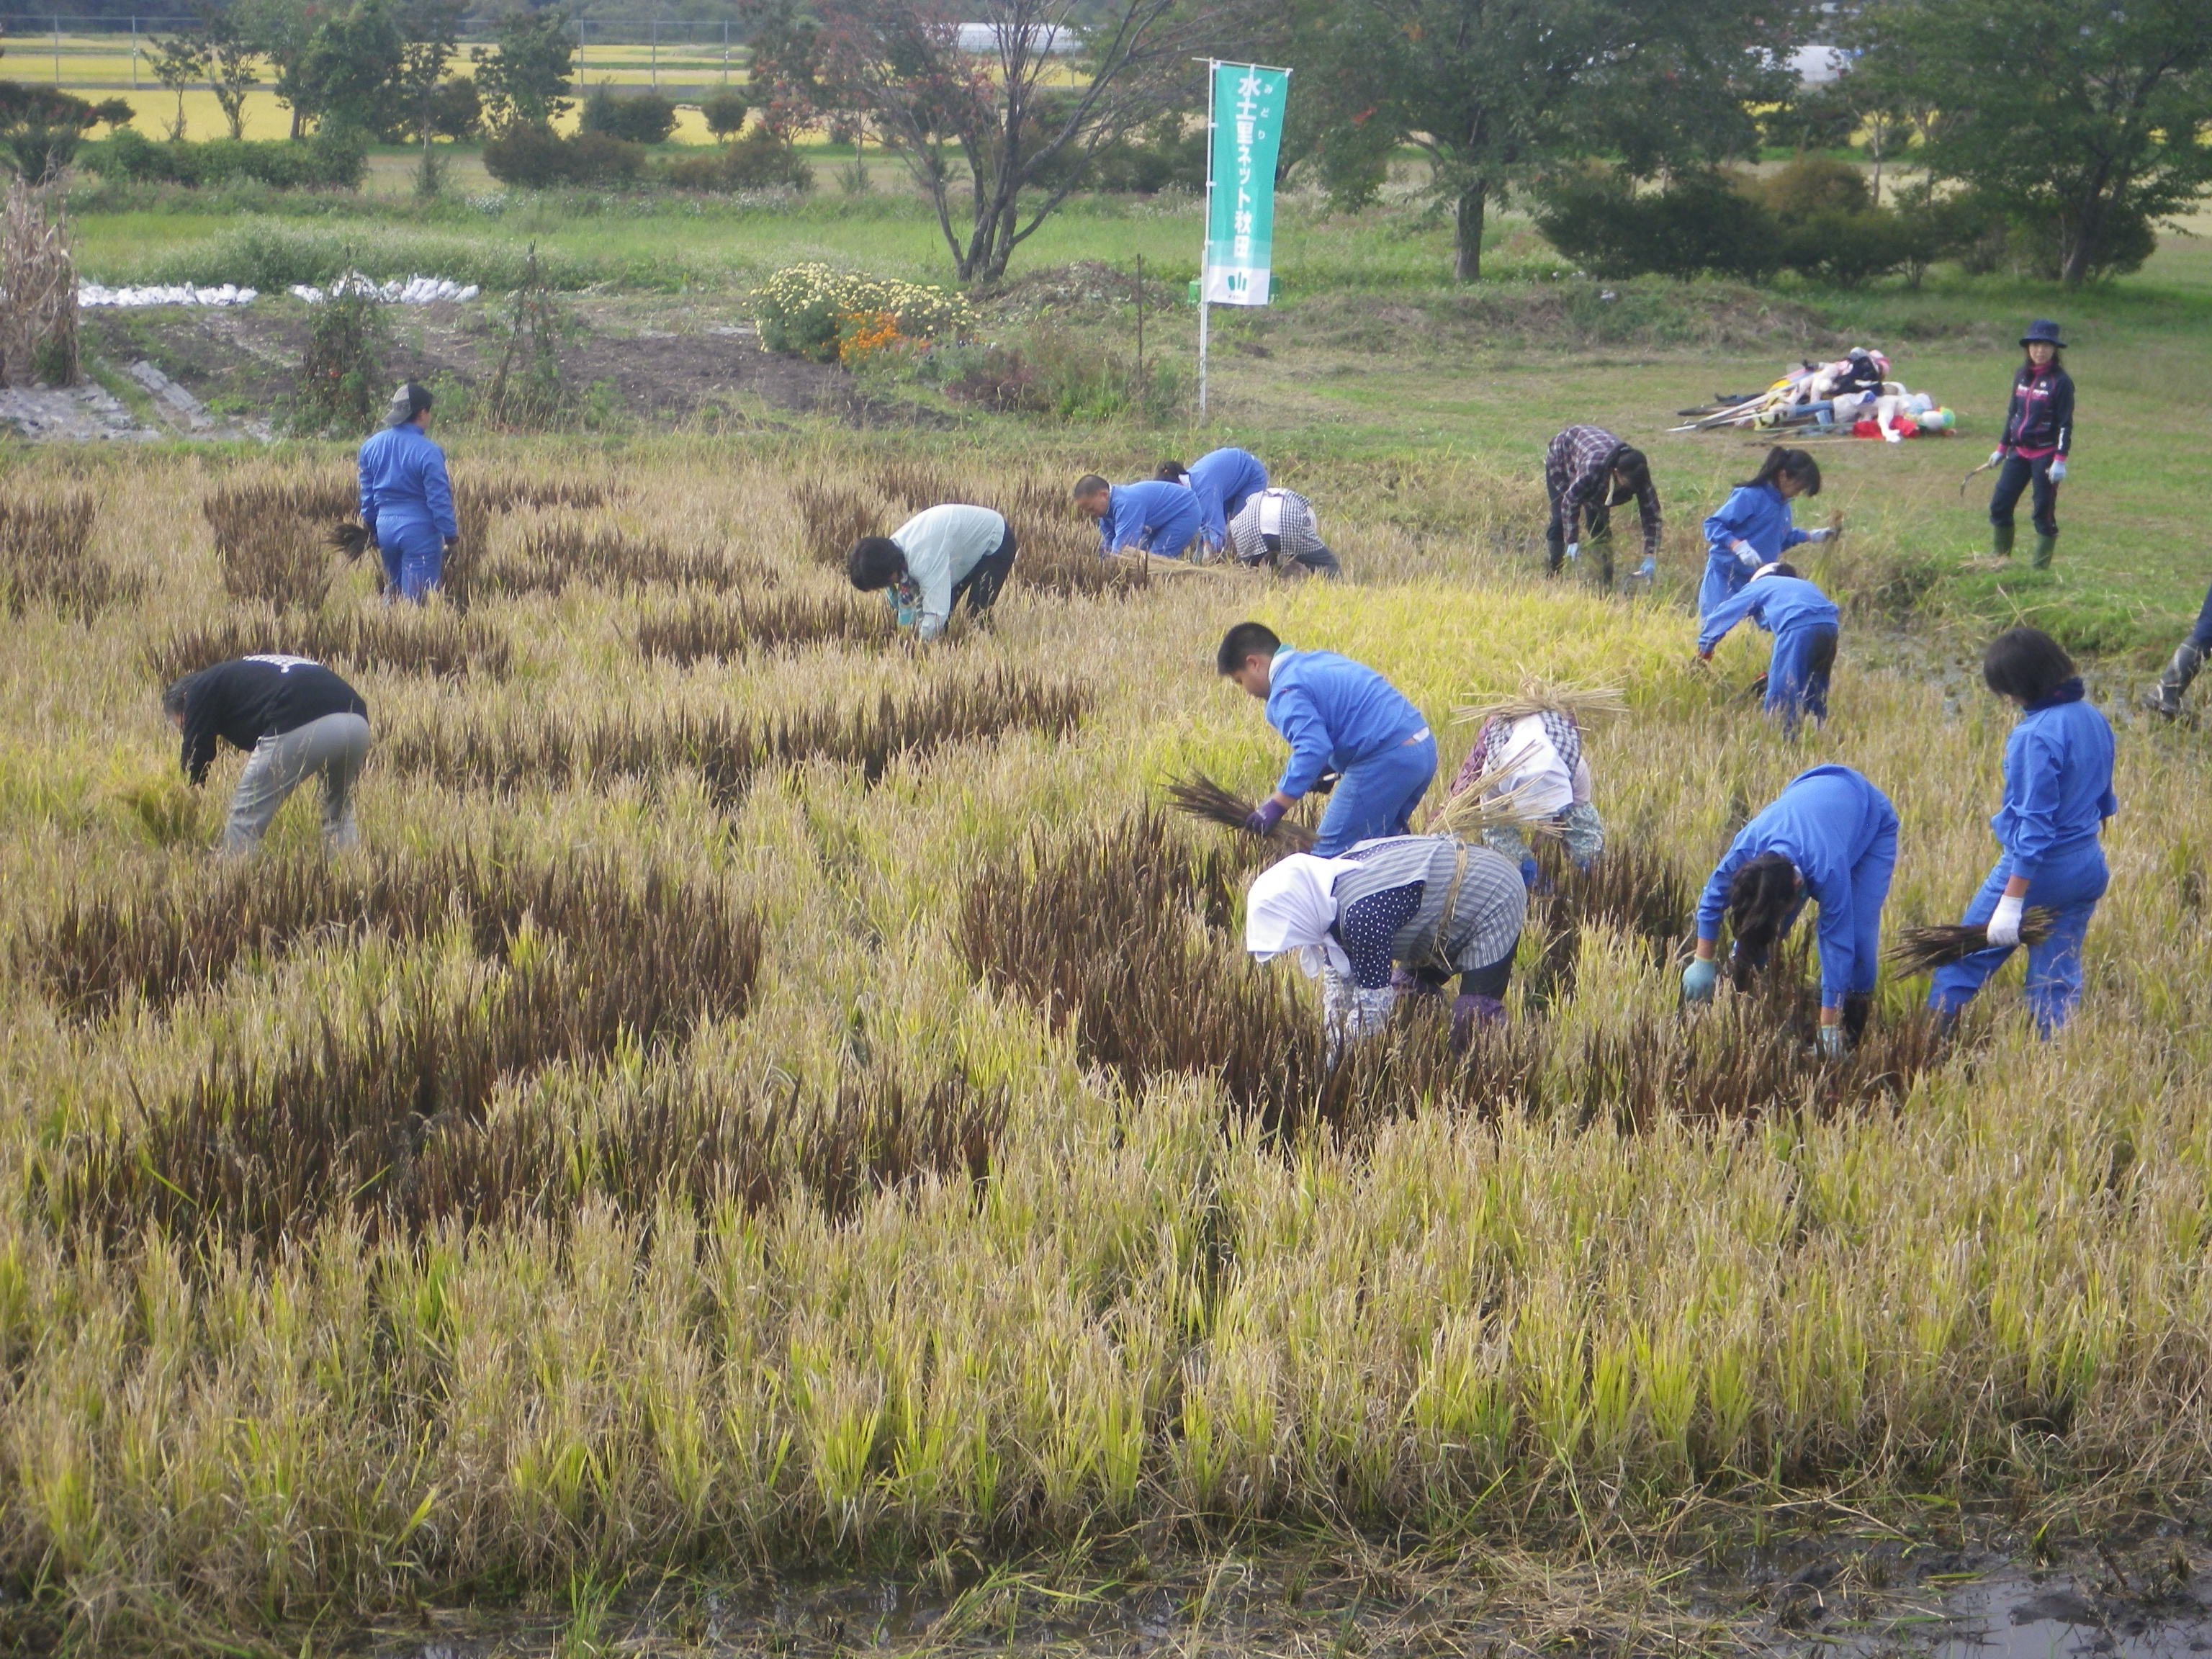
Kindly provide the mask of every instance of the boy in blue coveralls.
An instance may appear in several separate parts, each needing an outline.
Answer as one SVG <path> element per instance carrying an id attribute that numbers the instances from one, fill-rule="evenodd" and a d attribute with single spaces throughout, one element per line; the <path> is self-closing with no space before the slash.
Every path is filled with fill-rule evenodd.
<path id="1" fill-rule="evenodd" d="M 1078 480 L 1073 493 L 1077 509 L 1100 522 L 1102 556 L 1133 549 L 1170 558 L 1181 558 L 1203 530 L 1203 509 L 1194 492 L 1179 484 L 1152 479 L 1115 487 L 1100 475 L 1090 474 Z"/>
<path id="2" fill-rule="evenodd" d="M 1698 641 L 1698 662 L 1708 664 L 1720 640 L 1747 617 L 1774 636 L 1765 701 L 1765 713 L 1781 715 L 1786 731 L 1794 734 L 1803 713 L 1824 722 L 1827 713 L 1827 692 L 1839 636 L 1838 609 L 1815 585 L 1801 578 L 1791 565 L 1781 562 L 1760 568 L 1746 587 L 1715 608 L 1705 618 Z"/>
<path id="3" fill-rule="evenodd" d="M 1156 475 L 1158 480 L 1182 484 L 1199 497 L 1203 514 L 1202 540 L 1210 553 L 1218 558 L 1227 543 L 1227 524 L 1239 514 L 1251 495 L 1269 487 L 1267 468 L 1255 456 L 1243 449 L 1224 447 L 1207 453 L 1186 469 L 1176 461 L 1163 461 Z"/>
<path id="4" fill-rule="evenodd" d="M 1708 567 L 1700 586 L 1698 602 L 1700 618 L 1708 617 L 1719 604 L 1741 590 L 1759 567 L 1779 560 L 1789 548 L 1805 543 L 1825 543 L 1836 533 L 1832 527 L 1803 532 L 1793 526 L 1791 501 L 1820 495 L 1822 481 L 1817 463 L 1806 451 L 1772 447 L 1755 477 L 1738 485 L 1723 506 L 1705 521 L 1704 532 L 1708 543 Z"/>
<path id="5" fill-rule="evenodd" d="M 456 543 L 459 532 L 443 451 L 426 435 L 432 394 L 411 381 L 396 390 L 386 415 L 386 429 L 368 439 L 358 453 L 359 503 L 362 520 L 379 549 L 387 577 L 386 592 L 420 603 L 441 583 L 444 559 Z"/>
<path id="6" fill-rule="evenodd" d="M 2102 826 L 2118 809 L 2112 787 L 2115 739 L 2106 717 L 2084 699 L 2082 684 L 2064 649 L 2040 630 L 2020 627 L 1998 636 L 1984 653 L 1984 677 L 1989 688 L 2023 709 L 2005 747 L 2002 805 L 1990 823 L 2003 852 L 1966 912 L 1964 922 L 1987 924 L 1989 947 L 1936 970 L 1929 1004 L 1942 1015 L 1955 1016 L 2019 945 L 2022 914 L 2030 907 L 2047 908 L 2056 915 L 2052 932 L 2043 944 L 2029 947 L 2026 1000 L 2039 1031 L 2046 1038 L 2063 1025 L 2080 997 L 2081 951 L 2087 923 L 2109 881 L 2100 837 Z"/>
<path id="7" fill-rule="evenodd" d="M 1340 775 L 1313 853 L 1328 858 L 1363 840 L 1407 833 L 1412 814 L 1433 780 L 1437 764 L 1436 743 L 1422 714 L 1375 671 L 1333 653 L 1291 651 L 1264 624 L 1246 621 L 1229 630 L 1216 656 L 1218 671 L 1255 698 L 1264 700 L 1267 720 L 1289 742 L 1292 753 L 1275 791 L 1252 813 L 1246 828 L 1261 836 L 1271 835 L 1285 813 L 1329 771 Z"/>
<path id="8" fill-rule="evenodd" d="M 1717 943 L 1724 911 L 1730 920 L 1738 981 L 1764 963 L 1773 945 L 1789 931 L 1808 897 L 1820 906 L 1817 939 L 1821 983 L 1820 1045 L 1824 1054 L 1840 1059 L 1863 1028 L 1877 980 L 1880 922 L 1896 861 L 1898 816 L 1885 795 L 1858 773 L 1843 766 L 1822 765 L 1801 774 L 1741 831 L 1709 878 L 1697 907 L 1695 958 L 1683 974 L 1683 997 L 1694 1004 L 1711 1000 L 1717 980 Z"/>

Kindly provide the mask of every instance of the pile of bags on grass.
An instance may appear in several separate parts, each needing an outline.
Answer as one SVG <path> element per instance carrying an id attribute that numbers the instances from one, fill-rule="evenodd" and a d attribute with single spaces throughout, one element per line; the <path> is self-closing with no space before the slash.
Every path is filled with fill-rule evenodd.
<path id="1" fill-rule="evenodd" d="M 1797 436 L 1881 438 L 1894 443 L 1911 436 L 1947 434 L 1956 428 L 1956 414 L 1929 394 L 1915 392 L 1892 378 L 1889 359 L 1877 349 L 1857 346 L 1844 358 L 1824 363 L 1803 362 L 1759 392 L 1717 395 L 1709 405 L 1677 411 L 1686 422 L 1672 431 L 1692 431 L 1732 428 L 1791 432 Z"/>

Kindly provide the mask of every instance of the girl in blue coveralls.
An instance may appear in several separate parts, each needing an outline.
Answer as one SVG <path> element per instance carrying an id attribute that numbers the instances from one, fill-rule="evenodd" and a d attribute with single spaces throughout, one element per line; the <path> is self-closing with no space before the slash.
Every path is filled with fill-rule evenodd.
<path id="1" fill-rule="evenodd" d="M 1803 450 L 1771 447 L 1757 476 L 1740 485 L 1703 526 L 1708 546 L 1708 566 L 1698 591 L 1699 617 L 1707 619 L 1722 602 L 1743 588 L 1756 568 L 1780 559 L 1785 550 L 1801 544 L 1826 542 L 1837 532 L 1830 527 L 1802 532 L 1793 526 L 1791 502 L 1801 497 L 1818 496 L 1822 479 L 1817 462 Z"/>
<path id="2" fill-rule="evenodd" d="M 1827 692 L 1839 636 L 1838 609 L 1815 585 L 1799 577 L 1793 566 L 1779 562 L 1762 567 L 1742 590 L 1706 615 L 1698 643 L 1698 661 L 1708 664 L 1720 640 L 1747 617 L 1774 636 L 1765 701 L 1765 712 L 1781 716 L 1786 730 L 1794 734 L 1802 713 L 1824 721 L 1827 714 Z"/>
<path id="3" fill-rule="evenodd" d="M 2115 740 L 2106 718 L 2087 702 L 2070 658 L 2048 635 L 2031 628 L 2017 628 L 1996 637 L 1984 653 L 1984 678 L 1990 689 L 2024 710 L 2005 747 L 2002 805 L 1990 823 L 2003 851 L 1964 915 L 1966 924 L 1986 923 L 1990 946 L 1935 972 L 1929 1005 L 1945 1017 L 1955 1016 L 2012 954 L 2027 908 L 2042 906 L 2056 913 L 2053 931 L 2042 945 L 2029 947 L 2026 998 L 2039 1031 L 2045 1038 L 2064 1024 L 2080 996 L 2081 950 L 2088 921 L 2107 886 L 2108 872 L 2100 842 L 2102 824 L 2118 811 L 2112 787 Z"/>
<path id="4" fill-rule="evenodd" d="M 1248 451 L 1230 447 L 1206 453 L 1187 469 L 1174 460 L 1161 462 L 1155 476 L 1158 480 L 1183 485 L 1198 495 L 1203 514 L 1201 538 L 1210 555 L 1218 557 L 1227 541 L 1227 523 L 1237 516 L 1251 495 L 1269 487 L 1269 476 L 1265 465 Z"/>
<path id="5" fill-rule="evenodd" d="M 1738 984 L 1765 963 L 1772 947 L 1789 930 L 1808 897 L 1820 907 L 1817 937 L 1821 981 L 1820 1048 L 1828 1055 L 1839 1058 L 1863 1028 L 1876 982 L 1880 923 L 1895 865 L 1899 818 L 1887 798 L 1858 773 L 1843 766 L 1824 765 L 1804 771 L 1741 831 L 1705 886 L 1697 910 L 1695 958 L 1682 975 L 1685 1000 L 1700 1004 L 1712 999 L 1719 972 L 1717 947 L 1723 914 L 1728 915 L 1735 940 L 1734 963 Z"/>
<path id="6" fill-rule="evenodd" d="M 1271 835 L 1285 812 L 1329 771 L 1339 775 L 1313 852 L 1327 859 L 1365 839 L 1404 834 L 1437 768 L 1437 744 L 1423 714 L 1374 670 L 1334 653 L 1291 650 L 1264 624 L 1246 621 L 1230 629 L 1217 653 L 1217 669 L 1252 696 L 1265 700 L 1267 721 L 1291 744 L 1291 755 L 1275 791 L 1252 814 L 1246 827 L 1261 836 Z"/>
<path id="7" fill-rule="evenodd" d="M 409 382 L 396 390 L 386 415 L 386 428 L 362 444 L 358 458 L 360 514 L 382 557 L 387 579 L 386 592 L 421 603 L 441 582 L 443 562 L 458 538 L 458 528 L 443 451 L 426 434 L 433 396 L 419 384 Z"/>

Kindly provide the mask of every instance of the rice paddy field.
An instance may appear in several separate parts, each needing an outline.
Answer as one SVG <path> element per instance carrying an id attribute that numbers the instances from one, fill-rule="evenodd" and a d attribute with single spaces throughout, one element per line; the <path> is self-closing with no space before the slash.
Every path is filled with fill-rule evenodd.
<path id="1" fill-rule="evenodd" d="M 1936 1547 L 1980 1516 L 2041 1550 L 2124 1513 L 2194 1516 L 2212 1462 L 2205 1391 L 2212 1301 L 2203 736 L 2124 723 L 2110 894 L 2091 931 L 2085 1004 L 2057 1042 L 2034 1041 L 2012 969 L 1948 1041 L 1923 1018 L 1917 982 L 1885 980 L 1869 1042 L 1842 1066 L 1810 1056 L 1808 991 L 1788 977 L 1686 1018 L 1677 988 L 1693 890 L 1736 825 L 1805 765 L 1840 760 L 1888 790 L 1905 822 L 1888 927 L 1951 920 L 1986 869 L 2006 718 L 1970 672 L 1974 637 L 1886 613 L 1887 541 L 1850 538 L 1814 574 L 1854 599 L 1829 726 L 1791 745 L 1753 712 L 1748 644 L 1698 672 L 1680 609 L 1532 579 L 1529 481 L 1466 456 L 1317 466 L 1310 486 L 1354 580 L 1329 587 L 1212 572 L 1143 580 L 1105 571 L 1061 498 L 1095 446 L 1003 432 L 986 448 L 823 428 L 737 439 L 472 440 L 455 450 L 465 545 L 442 603 L 393 611 L 319 538 L 349 503 L 342 452 L 43 453 L 13 465 L 0 530 L 9 616 L 0 738 L 0 1631 L 17 1648 L 131 1651 L 828 1651 L 1080 1645 L 1058 1621 L 1121 1593 L 1170 1596 L 1185 1650 L 1271 1645 L 1206 1633 L 1232 1600 L 1277 1608 L 1280 1651 L 1711 1650 L 1746 1644 L 1733 1603 L 1692 1597 L 1686 1575 L 1808 1523 Z M 1219 633 L 1245 616 L 1382 666 L 1431 716 L 1453 768 L 1473 739 L 1453 708 L 1531 672 L 1623 687 L 1631 709 L 1590 743 L 1613 851 L 1534 904 L 1503 1030 L 1462 1060 L 1424 1018 L 1329 1071 L 1308 985 L 1236 948 L 1253 845 L 1165 810 L 1167 782 L 1196 770 L 1259 794 L 1280 759 L 1258 708 L 1212 672 Z M 375 731 L 356 853 L 325 860 L 303 799 L 250 865 L 207 856 L 240 757 L 186 790 L 156 692 L 185 667 L 264 648 L 321 654 L 364 691 Z M 1001 505 L 1024 550 L 992 622 L 916 653 L 836 567 L 850 536 L 939 498 Z M 820 1578 L 936 1587 L 945 1618 L 913 1623 L 896 1592 L 809 1623 L 773 1611 Z M 2117 702 L 2133 678 L 2093 664 L 2092 695 Z"/>

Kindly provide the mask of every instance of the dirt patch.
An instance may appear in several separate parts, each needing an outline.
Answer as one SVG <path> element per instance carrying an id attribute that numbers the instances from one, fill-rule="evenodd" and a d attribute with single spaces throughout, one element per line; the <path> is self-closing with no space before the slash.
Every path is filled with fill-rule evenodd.
<path id="1" fill-rule="evenodd" d="M 579 332 L 561 349 L 562 380 L 575 406 L 602 421 L 611 416 L 660 428 L 708 422 L 744 424 L 764 410 L 828 415 L 857 427 L 933 424 L 932 413 L 866 396 L 842 368 L 764 353 L 750 325 L 721 324 L 683 332 L 628 327 L 619 317 L 579 307 Z M 85 313 L 86 355 L 117 365 L 147 360 L 215 411 L 267 416 L 280 412 L 297 378 L 308 334 L 304 308 L 280 302 L 237 309 L 158 308 Z M 394 343 L 384 365 L 389 378 L 430 380 L 444 375 L 472 390 L 489 386 L 504 341 L 481 304 L 441 303 L 396 311 L 392 318 Z"/>

